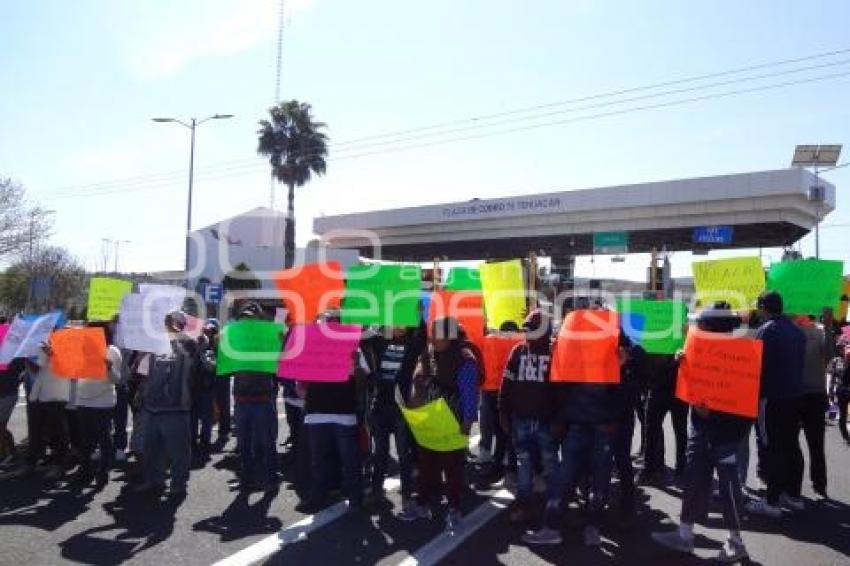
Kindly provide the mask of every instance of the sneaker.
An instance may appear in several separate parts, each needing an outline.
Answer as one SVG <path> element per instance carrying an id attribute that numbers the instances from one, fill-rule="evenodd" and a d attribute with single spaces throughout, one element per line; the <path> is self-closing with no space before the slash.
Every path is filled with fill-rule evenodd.
<path id="1" fill-rule="evenodd" d="M 405 522 L 410 522 L 423 519 L 427 520 L 432 518 L 431 510 L 415 502 L 411 502 L 404 506 L 401 512 L 397 516 L 398 519 Z"/>
<path id="2" fill-rule="evenodd" d="M 127 461 L 127 455 L 125 451 L 120 449 L 115 451 L 114 460 L 117 463 L 123 463 Z"/>
<path id="3" fill-rule="evenodd" d="M 718 554 L 717 559 L 720 563 L 729 564 L 749 559 L 749 556 L 742 540 L 728 537 Z"/>
<path id="4" fill-rule="evenodd" d="M 450 534 L 454 534 L 458 529 L 462 520 L 462 517 L 460 511 L 455 509 L 450 509 L 446 516 L 445 523 L 445 531 Z"/>
<path id="5" fill-rule="evenodd" d="M 530 545 L 558 545 L 562 543 L 562 538 L 560 532 L 556 530 L 547 528 L 544 527 L 536 531 L 526 533 L 522 538 L 523 542 Z"/>
<path id="6" fill-rule="evenodd" d="M 670 549 L 679 552 L 690 554 L 694 552 L 694 542 L 693 537 L 683 537 L 677 528 L 677 530 L 662 532 L 655 532 L 651 534 L 651 538 L 657 543 Z"/>
<path id="7" fill-rule="evenodd" d="M 792 511 L 802 511 L 805 509 L 805 505 L 804 501 L 800 498 L 792 497 L 786 494 L 781 494 L 779 502 L 781 506 Z"/>
<path id="8" fill-rule="evenodd" d="M 583 537 L 584 541 L 584 545 L 587 547 L 599 547 L 601 544 L 601 540 L 599 531 L 597 527 L 591 525 L 587 525 L 584 529 Z"/>
<path id="9" fill-rule="evenodd" d="M 751 500 L 745 504 L 745 508 L 749 514 L 766 516 L 772 518 L 780 518 L 782 514 L 781 508 L 770 504 L 765 499 Z"/>

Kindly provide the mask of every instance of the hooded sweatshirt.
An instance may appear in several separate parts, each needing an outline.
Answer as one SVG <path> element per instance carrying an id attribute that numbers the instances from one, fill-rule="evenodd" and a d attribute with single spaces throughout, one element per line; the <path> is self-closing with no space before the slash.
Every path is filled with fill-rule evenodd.
<path id="1" fill-rule="evenodd" d="M 550 381 L 551 349 L 547 339 L 531 342 L 526 342 L 516 345 L 510 353 L 504 372 L 504 377 L 499 393 L 499 411 L 502 418 L 518 417 L 546 421 L 550 419 L 553 407 L 552 398 L 552 389 Z"/>

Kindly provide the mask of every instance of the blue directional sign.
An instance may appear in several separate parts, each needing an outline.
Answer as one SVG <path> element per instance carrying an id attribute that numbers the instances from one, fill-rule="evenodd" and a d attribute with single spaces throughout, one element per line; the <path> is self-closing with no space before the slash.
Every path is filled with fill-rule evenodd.
<path id="1" fill-rule="evenodd" d="M 731 244 L 733 239 L 733 226 L 706 226 L 704 227 L 695 227 L 693 233 L 693 242 L 704 244 Z"/>
<path id="2" fill-rule="evenodd" d="M 206 284 L 203 288 L 203 295 L 205 303 L 214 304 L 218 304 L 221 302 L 223 294 L 223 285 L 219 284 Z"/>

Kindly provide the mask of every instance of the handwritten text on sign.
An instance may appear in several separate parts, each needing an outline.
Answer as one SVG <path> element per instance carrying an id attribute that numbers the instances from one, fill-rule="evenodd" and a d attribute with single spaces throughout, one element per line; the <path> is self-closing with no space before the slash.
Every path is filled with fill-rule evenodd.
<path id="1" fill-rule="evenodd" d="M 361 327 L 357 325 L 328 324 L 318 324 L 296 325 L 290 329 L 285 348 L 278 367 L 277 376 L 285 378 L 315 382 L 343 382 L 348 380 L 353 366 L 353 356 L 358 346 L 361 336 Z"/>
<path id="2" fill-rule="evenodd" d="M 685 346 L 685 355 L 679 369 L 676 392 L 678 398 L 690 404 L 705 406 L 711 410 L 752 418 L 757 417 L 763 342 L 747 338 L 734 338 L 698 331 L 690 331 Z"/>

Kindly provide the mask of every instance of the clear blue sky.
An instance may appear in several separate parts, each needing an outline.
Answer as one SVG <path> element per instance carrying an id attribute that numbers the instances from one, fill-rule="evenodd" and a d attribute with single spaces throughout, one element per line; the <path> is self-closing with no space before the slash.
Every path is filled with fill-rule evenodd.
<path id="1" fill-rule="evenodd" d="M 198 0 L 129 2 L 44 0 L 37 2 L 5 2 L 0 9 L 0 61 L 5 83 L 0 103 L 0 173 L 22 182 L 37 201 L 56 212 L 55 243 L 67 246 L 91 268 L 97 264 L 103 237 L 131 240 L 122 253 L 122 270 L 178 269 L 182 263 L 189 133 L 177 126 L 151 123 L 150 116 L 202 117 L 216 112 L 236 114 L 234 120 L 204 124 L 197 136 L 195 227 L 268 203 L 269 183 L 263 161 L 255 155 L 255 129 L 274 96 L 277 0 Z M 365 136 L 850 47 L 850 4 L 844 0 L 801 2 L 770 0 L 696 2 L 628 0 L 555 0 L 520 3 L 497 0 L 434 0 L 428 3 L 385 0 L 289 0 L 282 85 L 283 97 L 309 101 L 336 143 Z M 358 151 L 358 144 L 333 147 L 328 173 L 297 195 L 298 243 L 308 240 L 315 215 L 468 199 L 785 167 L 796 143 L 850 143 L 850 76 L 828 81 L 473 140 L 348 159 Z M 850 260 L 849 167 L 828 175 L 838 188 L 838 209 L 824 224 L 848 224 L 822 230 L 822 256 Z M 580 262 L 582 275 L 642 277 L 647 259 L 638 256 L 624 265 Z M 689 254 L 674 256 L 674 274 L 689 274 Z M 850 64 L 773 81 L 850 71 Z M 94 183 L 169 173 L 141 183 Z M 809 237 L 802 251 L 813 253 Z M 849 52 L 830 61 L 850 60 Z"/>

